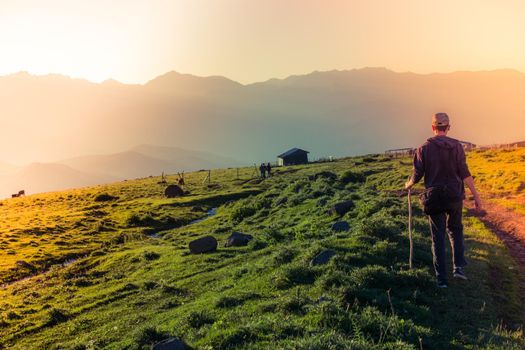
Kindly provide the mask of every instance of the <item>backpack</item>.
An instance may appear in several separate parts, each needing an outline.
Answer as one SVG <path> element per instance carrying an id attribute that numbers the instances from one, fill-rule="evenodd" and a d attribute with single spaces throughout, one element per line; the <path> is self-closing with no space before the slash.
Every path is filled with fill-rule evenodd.
<path id="1" fill-rule="evenodd" d="M 421 204 L 422 204 L 424 213 L 428 215 L 434 215 L 439 214 L 445 212 L 451 203 L 455 203 L 463 199 L 462 193 L 456 186 L 452 185 L 444 185 L 427 188 L 423 193 L 422 192 L 419 196 Z"/>

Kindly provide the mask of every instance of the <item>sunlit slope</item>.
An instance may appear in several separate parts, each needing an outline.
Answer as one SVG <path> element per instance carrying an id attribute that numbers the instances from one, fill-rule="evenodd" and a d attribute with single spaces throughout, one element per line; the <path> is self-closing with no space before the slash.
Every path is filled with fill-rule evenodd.
<path id="1" fill-rule="evenodd" d="M 484 195 L 485 199 L 491 199 L 505 206 L 516 209 L 520 213 L 525 214 L 525 148 L 515 148 L 511 149 L 490 150 L 482 151 L 475 151 L 468 154 L 470 168 L 475 176 L 478 185 Z"/>
<path id="2" fill-rule="evenodd" d="M 169 200 L 164 197 L 164 189 L 167 185 L 159 184 L 160 178 L 148 178 L 111 184 L 76 190 L 35 195 L 0 201 L 0 280 L 0 284 L 48 269 L 51 265 L 65 262 L 71 259 L 85 255 L 93 251 L 134 236 L 142 237 L 143 229 L 130 222 L 134 217 L 145 218 L 154 217 L 148 224 L 152 233 L 160 230 L 179 226 L 204 215 L 207 207 L 194 209 L 190 202 L 187 206 L 183 202 L 208 198 L 210 191 L 201 183 L 208 172 L 198 172 L 185 175 L 187 186 L 191 191 L 191 196 L 178 200 L 182 205 L 172 206 L 173 200 Z M 229 196 L 245 192 L 250 186 L 234 186 L 230 181 L 222 182 L 219 189 L 212 190 L 213 195 L 222 195 L 225 202 Z M 226 176 L 231 176 L 235 170 L 217 170 L 213 172 L 213 180 L 222 180 Z M 242 169 L 239 174 L 245 176 L 253 169 Z M 168 180 L 175 183 L 176 177 L 170 176 Z M 211 199 L 209 205 L 214 204 Z"/>
<path id="3" fill-rule="evenodd" d="M 10 227 L 2 232 L 3 248 L 15 250 L 13 255 L 3 255 L 11 264 L 4 275 L 14 279 L 11 267 L 20 259 L 37 264 L 32 258 L 41 249 L 63 259 L 71 249 L 79 248 L 77 260 L 65 266 L 53 266 L 44 273 L 0 289 L 0 339 L 7 347 L 16 349 L 49 348 L 73 349 L 104 348 L 150 349 L 151 344 L 171 336 L 179 337 L 196 349 L 420 349 L 519 349 L 525 346 L 520 331 L 515 331 L 523 321 L 516 270 L 503 245 L 472 216 L 466 222 L 470 282 L 453 282 L 447 291 L 438 290 L 434 285 L 427 222 L 417 205 L 414 209 L 415 269 L 408 270 L 407 200 L 399 190 L 410 171 L 410 160 L 365 156 L 303 166 L 277 168 L 272 178 L 262 181 L 252 178 L 255 169 L 228 169 L 212 172 L 211 183 L 203 182 L 207 172 L 187 174 L 189 195 L 176 199 L 164 199 L 158 177 L 74 191 L 3 201 L 0 209 Z M 194 255 L 188 253 L 188 241 L 210 234 L 219 240 L 219 249 L 214 253 Z M 235 230 L 255 236 L 248 246 L 225 248 L 224 241 Z M 63 232 L 46 231 L 36 239 L 34 234 L 21 231 L 26 227 L 63 226 Z M 327 250 L 336 254 L 325 264 L 311 265 L 312 258 Z M 347 212 L 330 213 L 335 204 L 350 201 Z M 335 231 L 331 226 L 338 221 L 347 221 L 350 231 Z M 206 218 L 208 209 L 216 207 L 217 215 Z M 34 247 L 19 243 L 35 239 Z M 86 228 L 74 227 L 77 222 L 85 224 Z M 60 240 L 77 244 L 55 244 Z M 194 218 L 206 219 L 192 224 Z"/>

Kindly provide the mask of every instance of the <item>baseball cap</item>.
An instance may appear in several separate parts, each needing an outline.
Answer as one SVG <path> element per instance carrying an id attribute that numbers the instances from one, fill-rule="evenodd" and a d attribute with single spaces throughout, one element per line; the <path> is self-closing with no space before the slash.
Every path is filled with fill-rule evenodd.
<path id="1" fill-rule="evenodd" d="M 433 115 L 432 120 L 432 125 L 437 126 L 445 126 L 449 125 L 449 118 L 447 114 L 445 113 L 440 112 Z"/>

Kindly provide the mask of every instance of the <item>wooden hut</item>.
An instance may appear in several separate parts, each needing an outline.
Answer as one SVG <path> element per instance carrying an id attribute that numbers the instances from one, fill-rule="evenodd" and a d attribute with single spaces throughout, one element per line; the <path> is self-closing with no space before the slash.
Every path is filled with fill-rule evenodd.
<path id="1" fill-rule="evenodd" d="M 398 149 L 393 149 L 387 150 L 385 151 L 385 155 L 393 157 L 399 157 L 412 156 L 414 153 L 416 149 L 414 148 L 400 148 Z"/>
<path id="2" fill-rule="evenodd" d="M 277 156 L 277 162 L 279 166 L 295 165 L 302 164 L 308 164 L 308 153 L 310 152 L 297 148 L 293 148 Z"/>
<path id="3" fill-rule="evenodd" d="M 469 151 L 477 147 L 476 146 L 476 145 L 472 143 L 465 141 L 459 141 L 460 143 L 463 147 L 465 151 Z"/>

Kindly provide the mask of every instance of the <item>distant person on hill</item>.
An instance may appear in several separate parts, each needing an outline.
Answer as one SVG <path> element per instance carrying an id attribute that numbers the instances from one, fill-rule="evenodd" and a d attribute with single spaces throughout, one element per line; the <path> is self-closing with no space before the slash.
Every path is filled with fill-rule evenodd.
<path id="1" fill-rule="evenodd" d="M 263 179 L 267 178 L 266 177 L 266 165 L 263 163 L 262 162 L 259 168 L 262 180 Z"/>
<path id="2" fill-rule="evenodd" d="M 482 204 L 467 165 L 464 149 L 458 140 L 448 137 L 447 134 L 450 129 L 449 118 L 446 113 L 436 113 L 432 119 L 432 129 L 435 136 L 429 139 L 415 151 L 413 164 L 414 166 L 412 175 L 405 185 L 405 189 L 409 189 L 424 177 L 425 191 L 420 197 L 425 211 L 429 218 L 432 240 L 433 263 L 437 279 L 438 287 L 445 289 L 448 285 L 445 256 L 445 235 L 447 231 L 452 248 L 453 266 L 453 276 L 458 279 L 467 280 L 464 269 L 467 264 L 464 255 L 464 245 L 462 215 L 462 208 L 465 197 L 464 183 L 468 186 L 474 198 L 476 209 L 481 210 Z"/>
<path id="3" fill-rule="evenodd" d="M 268 178 L 269 177 L 271 177 L 271 173 L 272 169 L 270 162 L 268 162 L 266 166 L 266 170 Z"/>

